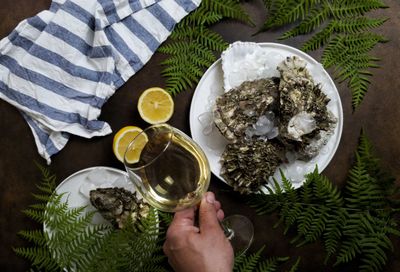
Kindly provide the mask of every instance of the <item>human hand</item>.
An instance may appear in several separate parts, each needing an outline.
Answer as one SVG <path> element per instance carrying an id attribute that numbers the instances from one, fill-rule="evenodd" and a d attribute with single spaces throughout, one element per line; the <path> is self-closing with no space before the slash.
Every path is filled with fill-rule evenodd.
<path id="1" fill-rule="evenodd" d="M 167 238 L 163 248 L 170 264 L 176 272 L 182 272 L 187 271 L 194 272 L 198 271 L 205 272 L 232 272 L 234 255 L 232 247 L 229 241 L 225 236 L 223 231 L 218 221 L 223 219 L 224 215 L 220 202 L 215 200 L 215 195 L 211 192 L 207 192 L 201 202 L 199 210 L 199 227 L 194 226 L 195 216 L 195 208 L 190 208 L 176 213 L 172 222 L 167 232 Z"/>

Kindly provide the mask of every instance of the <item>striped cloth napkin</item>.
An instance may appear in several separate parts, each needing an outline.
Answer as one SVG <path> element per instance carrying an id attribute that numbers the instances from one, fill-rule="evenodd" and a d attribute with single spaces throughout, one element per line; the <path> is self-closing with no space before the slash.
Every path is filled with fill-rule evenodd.
<path id="1" fill-rule="evenodd" d="M 97 120 L 103 105 L 109 97 L 147 62 L 158 47 L 169 35 L 177 22 L 198 6 L 202 0 L 53 0 L 50 9 L 41 12 L 35 16 L 20 22 L 10 35 L 0 41 L 0 97 L 19 109 L 32 130 L 39 153 L 50 164 L 50 157 L 61 150 L 66 144 L 70 134 L 77 135 L 88 138 L 105 135 L 112 132 L 110 126 L 105 122 Z"/>

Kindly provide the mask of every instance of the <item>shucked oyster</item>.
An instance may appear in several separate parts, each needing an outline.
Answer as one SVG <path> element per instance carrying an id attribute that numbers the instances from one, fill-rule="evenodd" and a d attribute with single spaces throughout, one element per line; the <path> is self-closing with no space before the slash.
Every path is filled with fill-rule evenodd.
<path id="1" fill-rule="evenodd" d="M 279 113 L 280 119 L 279 130 L 281 139 L 289 149 L 294 149 L 300 159 L 308 160 L 317 155 L 318 151 L 326 142 L 330 133 L 332 133 L 336 123 L 336 119 L 330 111 L 326 108 L 330 100 L 322 91 L 320 85 L 315 84 L 311 76 L 306 68 L 306 62 L 293 55 L 293 57 L 288 57 L 278 66 L 281 76 L 279 91 L 280 98 Z"/>
<path id="2" fill-rule="evenodd" d="M 252 81 L 243 82 L 239 87 L 233 89 L 221 96 L 217 98 L 215 106 L 213 111 L 215 124 L 225 138 L 230 142 L 234 143 L 245 136 L 246 129 L 257 122 L 258 118 L 264 115 L 268 112 L 275 111 L 278 105 L 278 89 L 279 79 L 276 78 L 272 79 L 263 79 Z"/>
<path id="3" fill-rule="evenodd" d="M 103 218 L 111 222 L 115 227 L 119 228 L 123 228 L 129 217 L 132 222 L 133 223 L 142 218 L 147 216 L 149 209 L 149 205 L 136 197 L 136 193 L 132 193 L 124 188 L 112 187 L 114 188 L 99 188 L 95 190 L 90 190 L 90 201 L 93 206 L 99 211 Z"/>
<path id="4" fill-rule="evenodd" d="M 221 176 L 237 191 L 241 193 L 250 193 L 255 191 L 262 185 L 267 183 L 270 176 L 273 175 L 276 169 L 282 162 L 281 155 L 283 151 L 282 147 L 278 144 L 270 141 L 256 140 L 248 142 L 247 141 L 228 144 L 226 147 L 222 155 L 222 167 Z"/>

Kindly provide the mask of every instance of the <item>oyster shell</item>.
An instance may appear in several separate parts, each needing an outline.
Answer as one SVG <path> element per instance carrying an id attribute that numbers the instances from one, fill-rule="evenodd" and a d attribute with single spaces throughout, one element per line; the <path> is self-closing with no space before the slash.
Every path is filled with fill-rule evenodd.
<path id="1" fill-rule="evenodd" d="M 128 220 L 129 216 L 132 223 L 134 223 L 142 218 L 147 216 L 149 211 L 150 206 L 146 203 L 136 197 L 136 192 L 132 193 L 124 188 L 112 187 L 114 188 L 99 188 L 95 190 L 90 190 L 90 201 L 93 206 L 99 211 L 103 218 L 111 222 L 115 227 L 122 229 Z"/>
<path id="2" fill-rule="evenodd" d="M 247 129 L 256 123 L 260 116 L 267 114 L 267 112 L 276 111 L 279 103 L 278 94 L 279 79 L 274 78 L 272 79 L 263 79 L 245 82 L 238 87 L 233 89 L 217 98 L 213 113 L 215 124 L 225 138 L 230 142 L 234 143 L 245 137 Z"/>
<path id="3" fill-rule="evenodd" d="M 288 148 L 297 152 L 299 159 L 308 160 L 318 154 L 318 150 L 328 139 L 334 128 L 337 121 L 331 112 L 326 108 L 330 100 L 323 92 L 319 84 L 315 84 L 309 72 L 306 67 L 306 62 L 295 56 L 292 57 L 287 57 L 277 68 L 281 74 L 281 78 L 279 88 L 279 114 L 280 120 L 279 127 L 279 131 L 281 139 Z"/>
<path id="4" fill-rule="evenodd" d="M 320 85 L 315 83 L 306 66 L 306 62 L 296 56 L 288 57 L 277 65 L 275 72 L 279 71 L 280 77 L 260 78 L 260 75 L 273 74 L 265 64 L 259 62 L 257 55 L 263 62 L 268 54 L 254 44 L 242 43 L 234 43 L 222 57 L 222 63 L 224 74 L 225 93 L 217 98 L 213 111 L 214 123 L 221 133 L 229 141 L 221 157 L 221 176 L 237 191 L 244 193 L 250 193 L 255 191 L 262 185 L 267 184 L 269 177 L 273 175 L 280 164 L 287 160 L 283 154 L 292 154 L 297 159 L 307 161 L 316 156 L 326 143 L 333 132 L 337 121 L 336 117 L 328 110 L 327 105 L 330 100 L 322 90 Z M 240 71 L 238 64 L 246 66 Z M 241 74 L 240 79 L 233 76 Z M 255 65 L 250 65 L 249 61 L 253 61 Z M 227 90 L 226 88 L 231 86 L 234 88 Z M 236 56 L 239 62 L 234 62 Z"/>
<path id="5" fill-rule="evenodd" d="M 228 144 L 225 149 L 221 157 L 222 165 L 221 176 L 237 191 L 248 194 L 257 190 L 262 185 L 267 183 L 270 176 L 273 175 L 277 167 L 282 163 L 283 149 L 279 144 L 273 142 L 260 140 L 244 141 Z"/>

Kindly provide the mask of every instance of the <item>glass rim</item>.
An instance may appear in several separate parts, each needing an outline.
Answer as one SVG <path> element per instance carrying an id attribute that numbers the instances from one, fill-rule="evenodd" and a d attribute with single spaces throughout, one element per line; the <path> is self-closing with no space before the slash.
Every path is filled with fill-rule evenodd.
<path id="1" fill-rule="evenodd" d="M 158 124 L 154 124 L 146 128 L 132 139 L 128 145 L 124 153 L 124 162 L 123 162 L 125 166 L 126 167 L 133 171 L 137 171 L 138 170 L 143 169 L 154 163 L 167 149 L 170 145 L 173 137 L 175 133 L 174 129 L 175 128 L 170 125 L 166 123 L 162 123 Z M 169 130 L 170 134 L 170 136 L 168 139 L 168 141 L 163 149 L 149 162 L 143 165 L 136 167 L 129 166 L 129 164 L 126 160 L 126 155 L 128 151 L 135 141 L 136 140 L 138 139 L 140 135 L 145 134 L 147 135 L 146 132 L 152 129 L 156 128 L 157 127 L 165 127 Z"/>

